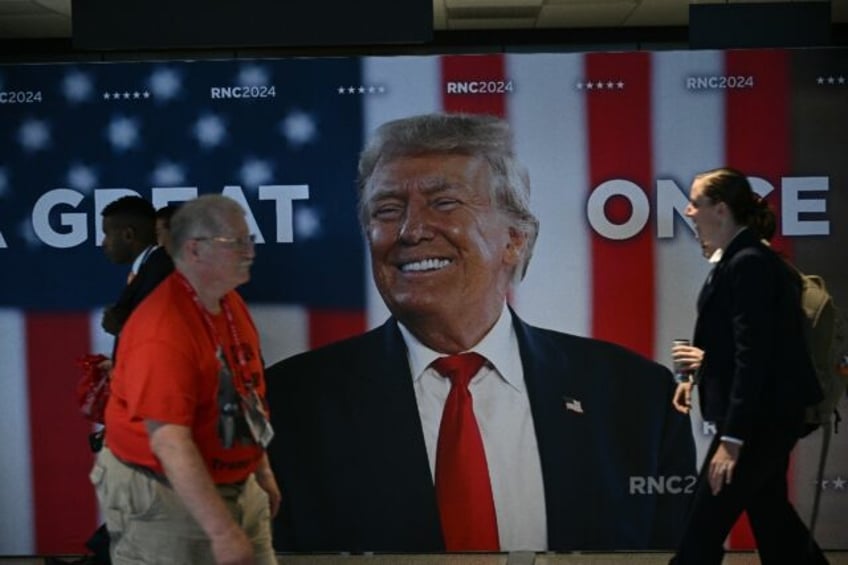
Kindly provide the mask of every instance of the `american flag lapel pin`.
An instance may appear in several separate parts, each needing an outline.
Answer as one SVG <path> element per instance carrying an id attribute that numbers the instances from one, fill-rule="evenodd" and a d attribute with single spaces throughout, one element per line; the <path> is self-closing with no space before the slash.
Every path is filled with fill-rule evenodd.
<path id="1" fill-rule="evenodd" d="M 563 396 L 563 405 L 566 410 L 574 412 L 580 414 L 584 413 L 580 400 L 567 396 Z"/>

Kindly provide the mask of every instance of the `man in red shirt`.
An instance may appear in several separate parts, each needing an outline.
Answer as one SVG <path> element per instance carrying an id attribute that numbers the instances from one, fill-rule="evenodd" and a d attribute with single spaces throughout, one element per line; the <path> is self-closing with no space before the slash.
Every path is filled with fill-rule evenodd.
<path id="1" fill-rule="evenodd" d="M 111 538 L 112 563 L 277 563 L 271 543 L 270 520 L 280 504 L 280 492 L 264 451 L 273 434 L 267 419 L 265 387 L 258 335 L 244 302 L 234 289 L 249 280 L 254 249 L 241 206 L 227 197 L 206 195 L 185 204 L 171 221 L 171 245 L 176 270 L 158 286 L 136 310 L 123 328 L 106 412 L 107 446 L 101 451 L 91 475 L 104 511 Z"/>

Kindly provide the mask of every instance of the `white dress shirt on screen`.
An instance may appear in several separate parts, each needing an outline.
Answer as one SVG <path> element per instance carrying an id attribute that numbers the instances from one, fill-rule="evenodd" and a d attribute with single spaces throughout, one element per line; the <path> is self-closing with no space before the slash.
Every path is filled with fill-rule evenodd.
<path id="1" fill-rule="evenodd" d="M 543 551 L 547 549 L 547 531 L 545 501 L 541 467 L 532 415 L 526 389 L 517 340 L 508 310 L 505 304 L 500 318 L 492 329 L 471 351 L 481 354 L 489 361 L 472 379 L 469 385 L 475 414 L 481 433 L 489 469 L 497 518 L 500 544 L 503 551 Z M 435 461 L 441 416 L 451 385 L 449 380 L 439 375 L 429 364 L 442 355 L 424 346 L 401 324 L 400 329 L 407 346 L 409 362 L 430 465 L 431 476 L 435 477 Z"/>

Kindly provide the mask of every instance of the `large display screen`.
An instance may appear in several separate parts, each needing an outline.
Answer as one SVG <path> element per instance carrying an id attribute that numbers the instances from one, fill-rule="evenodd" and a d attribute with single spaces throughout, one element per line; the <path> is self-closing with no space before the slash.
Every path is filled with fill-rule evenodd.
<path id="1" fill-rule="evenodd" d="M 117 297 L 128 273 L 103 256 L 100 211 L 125 193 L 142 195 L 158 207 L 206 193 L 222 193 L 242 203 L 258 243 L 251 282 L 241 288 L 259 328 L 266 364 L 379 326 L 389 316 L 371 280 L 367 251 L 356 215 L 356 164 L 361 146 L 377 126 L 390 119 L 440 111 L 496 114 L 510 121 L 519 158 L 530 171 L 533 209 L 542 226 L 527 276 L 510 296 L 512 307 L 530 324 L 616 343 L 668 366 L 672 339 L 692 336 L 697 294 L 709 271 L 684 210 L 694 174 L 726 164 L 744 171 L 778 214 L 779 228 L 773 244 L 805 272 L 823 275 L 838 304 L 848 307 L 848 275 L 844 261 L 848 240 L 848 53 L 845 49 L 559 53 L 0 65 L 0 406 L 0 441 L 7 459 L 0 472 L 0 555 L 76 553 L 101 520 L 88 475 L 93 460 L 86 441 L 90 428 L 75 403 L 79 355 L 111 351 L 112 339 L 99 328 L 102 309 Z M 821 483 L 815 479 L 822 439 L 821 430 L 800 441 L 790 467 L 790 492 L 803 519 L 808 522 L 816 491 L 822 495 L 816 537 L 825 549 L 848 549 L 848 451 L 841 435 L 834 436 Z M 692 422 L 699 462 L 709 441 L 696 410 Z M 751 535 L 742 525 L 730 536 L 729 547 L 750 548 Z M 637 488 L 661 490 L 675 486 L 649 481 Z"/>

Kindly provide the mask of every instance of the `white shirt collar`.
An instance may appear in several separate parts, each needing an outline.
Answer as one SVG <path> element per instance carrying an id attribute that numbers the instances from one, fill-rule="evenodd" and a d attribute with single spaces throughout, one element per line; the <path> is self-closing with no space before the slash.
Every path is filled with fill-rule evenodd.
<path id="1" fill-rule="evenodd" d="M 713 253 L 708 260 L 709 263 L 714 264 L 718 263 L 721 259 L 724 252 L 724 248 L 717 248 Z M 744 227 L 740 227 L 735 233 L 727 245 L 728 247 L 736 237 L 743 231 L 748 228 Z"/>
<path id="2" fill-rule="evenodd" d="M 141 266 L 146 260 L 149 256 L 159 245 L 150 245 L 141 252 L 134 260 L 132 264 L 131 271 L 132 274 L 137 274 Z"/>
<path id="3" fill-rule="evenodd" d="M 717 248 L 709 258 L 708 261 L 711 264 L 715 264 L 719 262 L 720 261 L 723 254 L 723 249 L 721 248 Z"/>
<path id="4" fill-rule="evenodd" d="M 505 381 L 518 391 L 524 391 L 523 375 L 517 341 L 512 322 L 512 318 L 505 303 L 501 314 L 492 329 L 474 346 L 467 351 L 479 353 L 487 359 Z M 397 323 L 407 347 L 408 357 L 413 381 L 419 380 L 431 363 L 444 354 L 435 351 L 423 344 L 402 324 Z"/>

